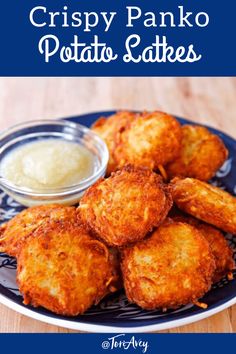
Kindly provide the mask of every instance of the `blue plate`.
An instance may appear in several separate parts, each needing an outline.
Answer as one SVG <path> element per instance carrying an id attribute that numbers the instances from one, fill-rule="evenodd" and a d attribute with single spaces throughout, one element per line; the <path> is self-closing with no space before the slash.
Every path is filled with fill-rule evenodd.
<path id="1" fill-rule="evenodd" d="M 204 297 L 201 301 L 208 303 L 208 308 L 205 310 L 190 304 L 179 309 L 163 313 L 157 310 L 147 311 L 142 309 L 135 305 L 129 303 L 123 291 L 107 297 L 98 305 L 93 307 L 84 314 L 76 317 L 65 317 L 54 314 L 42 308 L 34 308 L 30 306 L 26 306 L 22 304 L 22 297 L 19 292 L 15 281 L 16 269 L 16 260 L 0 252 L 0 302 L 23 314 L 48 323 L 68 328 L 93 332 L 143 332 L 161 330 L 186 324 L 208 317 L 236 303 L 236 279 L 229 281 L 225 278 L 215 285 Z M 228 159 L 210 182 L 215 185 L 228 191 L 232 194 L 236 195 L 236 141 L 227 135 L 215 129 L 208 127 L 212 132 L 221 137 L 229 151 L 229 155 Z M 0 214 L 1 222 L 7 221 L 21 211 L 24 207 L 20 205 L 2 191 L 0 189 Z M 64 118 L 84 125 L 88 127 L 101 116 L 108 116 L 115 112 L 108 111 L 87 114 L 68 118 Z M 236 236 L 229 234 L 225 234 L 226 239 L 234 250 L 234 256 L 236 260 Z M 176 117 L 183 124 L 194 123 L 184 119 Z"/>

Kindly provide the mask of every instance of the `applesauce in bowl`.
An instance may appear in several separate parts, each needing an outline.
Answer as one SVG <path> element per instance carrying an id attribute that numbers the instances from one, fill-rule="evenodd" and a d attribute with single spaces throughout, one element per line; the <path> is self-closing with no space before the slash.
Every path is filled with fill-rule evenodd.
<path id="1" fill-rule="evenodd" d="M 43 120 L 41 121 L 33 121 L 17 125 L 3 132 L 0 136 L 0 187 L 17 201 L 26 206 L 54 203 L 59 203 L 70 205 L 78 203 L 80 198 L 88 187 L 105 174 L 108 160 L 108 151 L 104 141 L 89 129 L 81 125 L 66 121 Z"/>

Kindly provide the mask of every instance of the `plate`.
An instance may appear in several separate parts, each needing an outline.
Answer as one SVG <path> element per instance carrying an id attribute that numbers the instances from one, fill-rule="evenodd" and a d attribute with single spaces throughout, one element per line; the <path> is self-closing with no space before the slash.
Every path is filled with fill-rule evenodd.
<path id="1" fill-rule="evenodd" d="M 22 304 L 22 298 L 20 294 L 15 281 L 16 271 L 16 260 L 0 252 L 0 302 L 14 310 L 22 314 L 47 323 L 76 330 L 92 332 L 120 332 L 124 333 L 131 332 L 147 332 L 167 329 L 187 324 L 203 319 L 223 310 L 236 303 L 236 279 L 229 281 L 225 278 L 213 286 L 210 292 L 207 293 L 201 301 L 208 303 L 208 308 L 205 310 L 190 304 L 181 308 L 163 313 L 156 310 L 149 311 L 143 310 L 137 306 L 129 303 L 123 291 L 121 291 L 105 298 L 99 305 L 93 307 L 84 314 L 76 317 L 65 317 L 54 314 L 42 308 L 34 308 L 30 306 L 26 306 Z M 207 127 L 214 133 L 222 138 L 229 151 L 229 158 L 211 181 L 211 183 L 236 195 L 236 141 L 225 134 L 215 129 Z M 1 222 L 7 221 L 25 208 L 20 205 L 2 191 L 0 189 L 0 214 Z M 101 116 L 107 116 L 115 112 L 107 111 L 86 114 L 75 117 L 63 118 L 88 126 Z M 236 235 L 225 234 L 226 239 L 234 250 L 234 256 L 236 260 Z M 176 117 L 183 124 L 189 123 L 194 124 L 195 123 Z"/>

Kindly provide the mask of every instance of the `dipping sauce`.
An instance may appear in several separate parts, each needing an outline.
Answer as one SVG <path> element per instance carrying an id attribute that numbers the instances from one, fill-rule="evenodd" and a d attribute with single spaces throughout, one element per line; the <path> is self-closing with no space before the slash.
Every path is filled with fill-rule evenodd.
<path id="1" fill-rule="evenodd" d="M 65 140 L 49 138 L 27 143 L 12 150 L 3 157 L 0 167 L 0 172 L 1 176 L 18 187 L 34 190 L 38 190 L 68 187 L 76 184 L 92 175 L 94 170 L 95 160 L 94 155 L 85 147 L 79 144 Z"/>

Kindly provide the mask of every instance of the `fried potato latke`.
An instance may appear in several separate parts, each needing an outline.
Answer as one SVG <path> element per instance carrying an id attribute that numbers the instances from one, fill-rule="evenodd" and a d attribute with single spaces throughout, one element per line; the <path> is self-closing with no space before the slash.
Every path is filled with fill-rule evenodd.
<path id="1" fill-rule="evenodd" d="M 184 179 L 176 178 L 171 181 L 171 193 L 174 201 L 180 209 L 193 216 L 225 231 L 225 232 L 236 233 L 236 199 L 228 193 L 219 188 L 193 178 L 186 178 Z"/>
<path id="2" fill-rule="evenodd" d="M 198 220 L 192 217 L 185 214 L 181 215 L 180 214 L 172 218 L 176 221 L 179 221 L 187 223 L 197 228 L 203 235 L 209 243 L 213 255 L 215 260 L 216 267 L 215 271 L 213 275 L 213 282 L 217 282 L 221 280 L 225 275 L 230 275 L 235 268 L 235 263 L 233 257 L 233 251 L 229 245 L 227 241 L 221 231 L 217 229 L 212 226 Z"/>
<path id="3" fill-rule="evenodd" d="M 17 281 L 19 285 L 19 289 L 24 298 L 24 304 L 30 304 L 36 307 L 41 306 L 58 314 L 69 316 L 75 316 L 83 313 L 91 306 L 98 303 L 107 293 L 114 291 L 113 276 L 113 265 L 110 260 L 108 248 L 101 242 L 92 238 L 88 233 L 82 224 L 70 222 L 66 220 L 60 222 L 50 220 L 45 222 L 25 240 L 18 255 Z M 111 290 L 109 285 L 112 284 Z"/>
<path id="4" fill-rule="evenodd" d="M 19 249 L 21 245 L 29 236 L 33 232 L 41 225 L 45 223 L 45 221 L 50 220 L 60 221 L 67 220 L 76 220 L 78 216 L 77 217 L 77 212 L 75 207 L 70 207 L 57 204 L 47 205 L 37 206 L 25 209 L 14 217 L 8 222 L 4 226 L 5 230 L 0 238 L 0 250 L 12 256 L 16 257 Z"/>
<path id="5" fill-rule="evenodd" d="M 172 200 L 168 188 L 163 182 L 161 177 L 147 168 L 136 168 L 129 165 L 124 167 L 123 169 L 114 173 L 107 179 L 102 179 L 97 182 L 86 191 L 80 202 L 79 208 L 82 220 L 87 224 L 89 228 L 96 236 L 105 241 L 108 245 L 115 246 L 122 246 L 142 239 L 149 232 L 163 221 L 172 205 Z"/>
<path id="6" fill-rule="evenodd" d="M 156 111 L 152 113 L 144 113 L 138 116 L 134 121 L 130 123 L 129 128 L 125 130 L 120 135 L 120 140 L 117 144 L 117 147 L 115 151 L 115 156 L 120 168 L 121 167 L 128 163 L 138 166 L 145 166 L 152 169 L 158 169 L 158 165 L 164 165 L 176 158 L 180 150 L 182 133 L 180 123 L 173 117 L 165 113 Z"/>
<path id="7" fill-rule="evenodd" d="M 124 285 L 128 299 L 145 309 L 173 309 L 189 303 L 195 303 L 211 288 L 213 273 L 215 269 L 215 261 L 207 241 L 197 229 L 188 224 L 167 219 L 163 223 L 149 238 L 123 250 L 122 272 L 123 272 Z"/>
<path id="8" fill-rule="evenodd" d="M 116 148 L 116 143 L 119 139 L 119 136 L 124 129 L 126 129 L 127 125 L 135 119 L 136 114 L 128 111 L 121 111 L 107 118 L 102 117 L 96 121 L 93 125 L 91 129 L 96 133 L 106 142 L 109 152 L 109 161 L 106 174 L 109 176 L 111 173 L 117 170 L 117 162 L 115 157 L 114 152 Z"/>
<path id="9" fill-rule="evenodd" d="M 223 142 L 218 136 L 212 133 L 207 128 L 200 126 L 186 125 L 182 127 L 182 142 L 179 156 L 173 161 L 166 166 L 166 171 L 170 179 L 171 178 L 178 176 L 179 177 L 191 177 L 206 181 L 213 177 L 218 169 L 222 166 L 228 155 L 228 151 Z"/>

